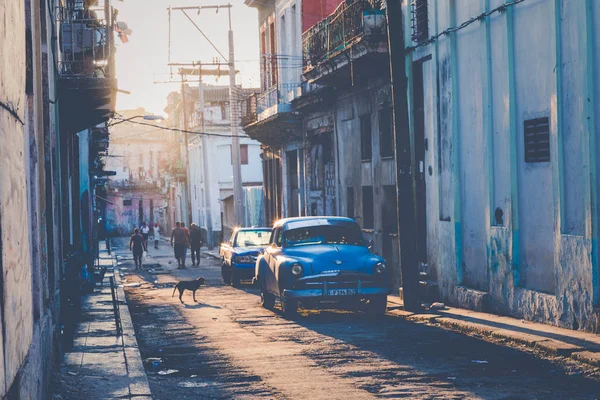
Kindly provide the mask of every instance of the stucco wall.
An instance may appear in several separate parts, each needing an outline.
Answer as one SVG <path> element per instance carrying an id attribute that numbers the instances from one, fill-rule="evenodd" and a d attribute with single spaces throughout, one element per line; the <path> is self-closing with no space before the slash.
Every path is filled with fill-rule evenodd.
<path id="1" fill-rule="evenodd" d="M 0 225 L 1 271 L 3 275 L 3 304 L 2 311 L 3 334 L 3 347 L 4 369 L 0 379 L 0 393 L 5 394 L 23 363 L 32 340 L 32 312 L 30 254 L 29 217 L 27 211 L 28 198 L 26 184 L 27 168 L 25 164 L 25 139 L 23 123 L 25 119 L 25 19 L 23 2 L 18 0 L 11 0 L 0 3 L 0 20 L 4 21 L 0 34 L 0 101 L 2 105 L 0 113 Z"/>
<path id="2" fill-rule="evenodd" d="M 596 29 L 586 30 L 587 22 L 600 17 L 600 7 L 592 1 L 586 17 L 586 2 L 528 0 L 450 35 L 442 36 L 432 44 L 410 51 L 407 56 L 410 95 L 414 89 L 410 67 L 414 61 L 431 56 L 424 64 L 425 135 L 431 145 L 425 157 L 434 172 L 427 179 L 428 258 L 431 276 L 439 281 L 442 298 L 456 305 L 493 311 L 578 329 L 599 330 L 598 315 L 593 309 L 598 300 L 597 266 L 592 261 L 592 243 L 596 242 L 598 219 L 593 217 L 592 191 L 597 194 L 598 177 L 594 151 L 585 150 L 591 143 L 597 146 L 598 128 L 589 122 L 590 115 L 598 112 L 598 83 L 594 79 L 600 60 Z M 469 2 L 431 2 L 429 22 L 430 33 L 435 34 L 469 19 L 503 2 L 482 0 Z M 550 123 L 550 162 L 526 163 L 524 151 L 524 120 L 548 116 Z M 408 1 L 403 1 L 406 26 L 410 27 Z M 498 207 L 503 213 L 503 221 L 495 221 L 494 212 Z M 591 31 L 596 46 L 588 46 Z M 409 34 L 405 45 L 414 46 Z M 593 65 L 593 76 L 588 70 Z"/>

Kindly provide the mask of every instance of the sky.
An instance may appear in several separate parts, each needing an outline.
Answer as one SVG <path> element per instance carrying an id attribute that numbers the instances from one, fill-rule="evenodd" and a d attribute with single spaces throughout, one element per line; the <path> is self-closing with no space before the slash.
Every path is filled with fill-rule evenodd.
<path id="1" fill-rule="evenodd" d="M 119 12 L 116 20 L 125 22 L 132 31 L 129 42 L 124 44 L 115 35 L 116 49 L 116 69 L 119 89 L 130 91 L 129 95 L 121 93 L 117 94 L 117 110 L 123 110 L 144 107 L 148 113 L 164 114 L 163 110 L 166 105 L 166 97 L 169 93 L 180 89 L 180 83 L 153 83 L 181 79 L 174 68 L 172 77 L 168 65 L 168 44 L 169 28 L 167 7 L 225 5 L 229 2 L 224 0 L 115 0 L 111 3 Z M 259 51 L 257 11 L 244 5 L 242 0 L 231 0 L 236 69 L 240 71 L 237 77 L 237 83 L 247 87 L 259 87 Z M 171 28 L 171 62 L 188 62 L 195 61 L 212 62 L 216 56 L 224 61 L 181 11 L 172 11 Z M 217 13 L 213 10 L 204 9 L 198 14 L 196 10 L 190 10 L 186 12 L 215 45 L 224 56 L 228 57 L 228 16 L 227 9 L 222 9 Z M 229 85 L 228 77 L 224 76 L 218 80 L 205 78 L 206 83 Z M 191 76 L 189 80 L 198 80 Z"/>

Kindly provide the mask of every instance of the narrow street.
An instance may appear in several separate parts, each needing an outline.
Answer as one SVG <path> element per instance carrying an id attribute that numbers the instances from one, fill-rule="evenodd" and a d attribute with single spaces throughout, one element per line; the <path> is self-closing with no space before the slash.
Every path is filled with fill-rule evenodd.
<path id="1" fill-rule="evenodd" d="M 277 313 L 260 308 L 258 291 L 249 285 L 237 290 L 221 283 L 219 261 L 205 256 L 200 267 L 192 267 L 188 256 L 187 269 L 177 271 L 168 244 L 162 242 L 159 250 L 150 249 L 143 274 L 134 273 L 125 239 L 115 240 L 114 249 L 127 282 L 125 287 L 137 338 L 154 399 L 241 398 L 284 398 L 337 399 L 398 398 L 499 399 L 598 398 L 600 384 L 575 368 L 555 360 L 543 360 L 522 351 L 421 324 L 408 322 L 389 313 L 383 319 L 375 320 L 362 314 L 336 310 L 302 311 L 296 322 L 287 320 Z M 183 306 L 173 294 L 173 284 L 180 280 L 193 279 L 200 276 L 207 278 L 207 285 L 197 292 L 197 304 L 193 303 L 191 292 L 185 292 Z"/>

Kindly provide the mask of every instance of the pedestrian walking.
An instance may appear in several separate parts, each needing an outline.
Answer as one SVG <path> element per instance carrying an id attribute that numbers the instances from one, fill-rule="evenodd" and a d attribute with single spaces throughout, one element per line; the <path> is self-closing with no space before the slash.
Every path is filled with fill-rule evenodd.
<path id="1" fill-rule="evenodd" d="M 186 232 L 181 226 L 181 222 L 176 222 L 176 228 L 173 229 L 171 235 L 171 245 L 174 249 L 174 254 L 176 259 L 178 263 L 178 268 L 182 268 L 184 265 L 184 253 L 186 237 Z"/>
<path id="2" fill-rule="evenodd" d="M 149 234 L 150 230 L 149 226 L 147 226 L 146 222 L 143 222 L 142 226 L 140 227 L 140 231 L 142 236 L 144 240 L 146 249 L 147 249 Z"/>
<path id="3" fill-rule="evenodd" d="M 160 231 L 158 223 L 155 223 L 153 228 L 153 232 L 154 248 L 157 249 L 158 249 L 158 245 L 160 240 Z"/>
<path id="4" fill-rule="evenodd" d="M 190 240 L 189 231 L 185 226 L 185 222 L 181 222 L 181 227 L 185 232 L 184 240 L 183 257 L 183 267 L 185 267 L 185 263 L 187 254 L 187 248 L 188 248 L 190 244 Z"/>
<path id="5" fill-rule="evenodd" d="M 133 254 L 135 265 L 135 270 L 141 269 L 142 265 L 142 256 L 144 251 L 147 251 L 147 247 L 143 237 L 140 233 L 138 228 L 134 229 L 134 234 L 130 237 L 129 247 Z"/>
<path id="6" fill-rule="evenodd" d="M 194 223 L 192 223 L 190 229 L 190 243 L 192 263 L 193 266 L 200 266 L 200 250 L 202 246 L 201 235 L 201 231 L 198 226 Z"/>

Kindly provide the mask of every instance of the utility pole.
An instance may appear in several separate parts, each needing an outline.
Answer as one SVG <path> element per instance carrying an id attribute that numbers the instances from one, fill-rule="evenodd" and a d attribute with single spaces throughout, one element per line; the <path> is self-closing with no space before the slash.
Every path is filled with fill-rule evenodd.
<path id="1" fill-rule="evenodd" d="M 212 214 L 210 188 L 209 174 L 208 167 L 208 139 L 206 134 L 202 134 L 202 148 L 203 170 L 204 192 L 204 198 L 206 218 L 207 242 L 208 249 L 213 249 L 213 237 Z M 202 75 L 202 64 L 200 63 L 198 68 L 199 94 L 199 105 L 201 113 L 200 132 L 205 133 L 205 114 L 204 93 L 204 89 Z"/>
<path id="2" fill-rule="evenodd" d="M 230 109 L 231 131 L 232 151 L 233 177 L 234 201 L 234 212 L 235 222 L 237 226 L 243 226 L 245 222 L 244 197 L 242 178 L 241 174 L 240 151 L 239 139 L 237 134 L 238 122 L 238 112 L 239 106 L 237 96 L 235 77 L 234 46 L 233 34 L 231 18 L 231 4 L 228 4 L 229 16 L 229 30 L 228 34 L 229 44 L 229 76 L 230 84 L 229 93 Z"/>
<path id="3" fill-rule="evenodd" d="M 182 106 L 184 132 L 184 149 L 186 169 L 186 212 L 187 218 L 186 225 L 189 226 L 192 220 L 191 199 L 191 183 L 190 176 L 189 153 L 189 137 L 188 128 L 187 109 L 186 96 L 184 75 L 182 73 L 181 78 Z"/>
<path id="4" fill-rule="evenodd" d="M 229 26 L 228 36 L 229 42 L 229 60 L 227 60 L 229 68 L 229 79 L 230 83 L 229 92 L 230 109 L 232 154 L 233 178 L 234 204 L 234 217 L 236 225 L 241 226 L 245 223 L 243 196 L 244 198 L 241 171 L 239 138 L 237 133 L 238 123 L 238 105 L 235 77 L 234 46 L 231 16 L 231 4 L 225 5 L 190 6 L 180 7 L 170 7 L 167 9 L 169 13 L 169 65 L 173 65 L 170 62 L 170 55 L 171 51 L 170 47 L 171 39 L 170 41 L 171 14 L 173 10 L 181 11 L 220 56 L 224 59 L 226 58 L 208 37 L 193 20 L 187 12 L 189 10 L 195 10 L 200 14 L 201 10 L 210 9 L 214 9 L 218 13 L 219 9 L 225 8 L 228 9 Z"/>
<path id="5" fill-rule="evenodd" d="M 403 24 L 401 0 L 389 0 L 386 9 L 389 46 L 393 109 L 393 118 L 397 183 L 397 209 L 401 255 L 401 268 L 404 305 L 404 309 L 408 311 L 418 311 L 421 307 L 418 291 L 418 274 L 415 233 L 416 221 L 415 196 L 415 181 L 411 147 L 411 133 L 409 129 L 406 68 Z"/>

